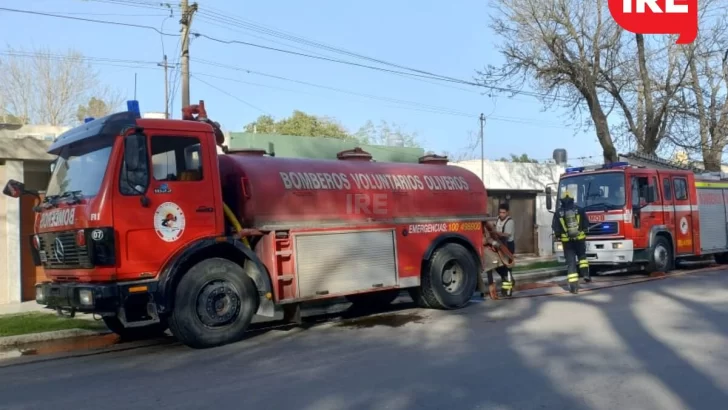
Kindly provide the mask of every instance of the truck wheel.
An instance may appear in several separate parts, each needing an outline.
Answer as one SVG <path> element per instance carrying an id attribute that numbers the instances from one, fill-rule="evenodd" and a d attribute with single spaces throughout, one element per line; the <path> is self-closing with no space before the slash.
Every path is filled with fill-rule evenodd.
<path id="1" fill-rule="evenodd" d="M 253 281 L 238 264 L 223 258 L 210 258 L 197 263 L 184 274 L 176 289 L 174 307 L 170 321 L 171 332 L 185 345 L 195 348 L 208 348 L 236 342 L 242 339 L 256 312 L 258 304 L 257 290 Z"/>
<path id="2" fill-rule="evenodd" d="M 717 264 L 721 264 L 722 265 L 728 264 L 728 253 L 720 253 L 714 255 L 715 261 Z"/>
<path id="3" fill-rule="evenodd" d="M 109 330 L 119 336 L 122 341 L 133 341 L 163 337 L 168 327 L 167 321 L 163 318 L 160 318 L 160 323 L 141 327 L 134 327 L 130 328 L 124 327 L 120 320 L 115 316 L 111 317 L 105 315 L 102 319 Z"/>
<path id="4" fill-rule="evenodd" d="M 440 309 L 456 309 L 465 306 L 471 299 L 475 291 L 479 272 L 478 265 L 467 249 L 461 245 L 453 243 L 448 243 L 435 251 L 422 274 L 422 280 L 420 292 L 416 296 L 429 307 Z"/>
<path id="5" fill-rule="evenodd" d="M 381 291 L 371 293 L 348 295 L 346 298 L 348 302 L 352 303 L 352 307 L 357 310 L 382 308 L 389 305 L 396 300 L 400 293 L 400 289 L 395 289 L 391 290 Z"/>
<path id="6" fill-rule="evenodd" d="M 658 236 L 655 243 L 650 251 L 649 260 L 647 267 L 648 273 L 657 272 L 661 272 L 668 273 L 672 268 L 673 264 L 673 260 L 671 246 L 668 240 L 663 236 Z"/>

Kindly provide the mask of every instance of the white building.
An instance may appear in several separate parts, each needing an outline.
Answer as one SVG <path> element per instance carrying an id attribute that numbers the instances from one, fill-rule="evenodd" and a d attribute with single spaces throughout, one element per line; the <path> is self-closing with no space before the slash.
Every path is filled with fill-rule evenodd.
<path id="1" fill-rule="evenodd" d="M 551 163 L 525 163 L 484 160 L 484 169 L 480 160 L 470 160 L 450 164 L 465 168 L 479 176 L 483 173 L 483 181 L 488 193 L 488 213 L 492 216 L 496 216 L 499 204 L 505 202 L 509 204 L 511 214 L 516 224 L 516 252 L 520 254 L 535 254 L 541 256 L 547 256 L 553 254 L 551 224 L 553 216 L 546 208 L 545 187 L 551 185 L 555 193 L 560 175 L 565 172 L 565 166 Z"/>

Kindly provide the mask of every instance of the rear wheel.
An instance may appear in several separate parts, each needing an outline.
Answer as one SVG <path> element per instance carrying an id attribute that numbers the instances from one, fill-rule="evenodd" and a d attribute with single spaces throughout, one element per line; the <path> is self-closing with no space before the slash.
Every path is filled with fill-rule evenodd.
<path id="1" fill-rule="evenodd" d="M 170 321 L 171 332 L 183 343 L 194 348 L 207 348 L 227 344 L 241 340 L 252 320 L 258 305 L 258 294 L 254 283 L 250 277 L 246 275 L 242 267 L 232 261 L 222 258 L 210 258 L 197 263 L 184 274 L 176 289 L 174 309 Z"/>
<path id="2" fill-rule="evenodd" d="M 649 260 L 647 267 L 648 273 L 659 272 L 667 273 L 672 269 L 673 263 L 672 248 L 670 242 L 663 236 L 658 236 L 653 246 L 650 251 Z"/>
<path id="3" fill-rule="evenodd" d="M 470 300 L 475 291 L 479 272 L 478 265 L 468 250 L 461 245 L 454 243 L 448 243 L 436 250 L 426 265 L 422 275 L 420 288 L 411 293 L 416 302 L 422 306 L 440 309 L 456 309 L 465 306 Z"/>
<path id="4" fill-rule="evenodd" d="M 102 319 L 109 330 L 118 335 L 122 341 L 132 341 L 163 337 L 168 326 L 167 322 L 164 318 L 160 318 L 160 323 L 139 327 L 124 327 L 118 317 L 114 316 L 104 316 Z"/>

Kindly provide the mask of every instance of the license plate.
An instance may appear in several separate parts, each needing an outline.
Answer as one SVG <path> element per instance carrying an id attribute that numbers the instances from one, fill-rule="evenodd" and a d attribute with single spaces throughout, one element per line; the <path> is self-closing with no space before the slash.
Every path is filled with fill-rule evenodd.
<path id="1" fill-rule="evenodd" d="M 44 263 L 47 262 L 47 258 L 46 251 L 39 251 L 40 259 L 40 261 Z"/>

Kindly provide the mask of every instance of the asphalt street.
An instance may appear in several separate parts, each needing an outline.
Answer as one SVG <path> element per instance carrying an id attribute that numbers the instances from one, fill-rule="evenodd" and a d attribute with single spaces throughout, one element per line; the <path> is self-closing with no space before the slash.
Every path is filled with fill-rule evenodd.
<path id="1" fill-rule="evenodd" d="M 379 316 L 289 330 L 274 330 L 239 343 L 211 350 L 193 350 L 180 345 L 164 346 L 0 368 L 0 409 L 265 409 L 367 410 L 442 409 L 635 409 L 650 410 L 727 408 L 728 390 L 728 271 L 697 273 L 583 293 L 476 303 L 464 310 L 449 312 L 414 309 Z"/>

